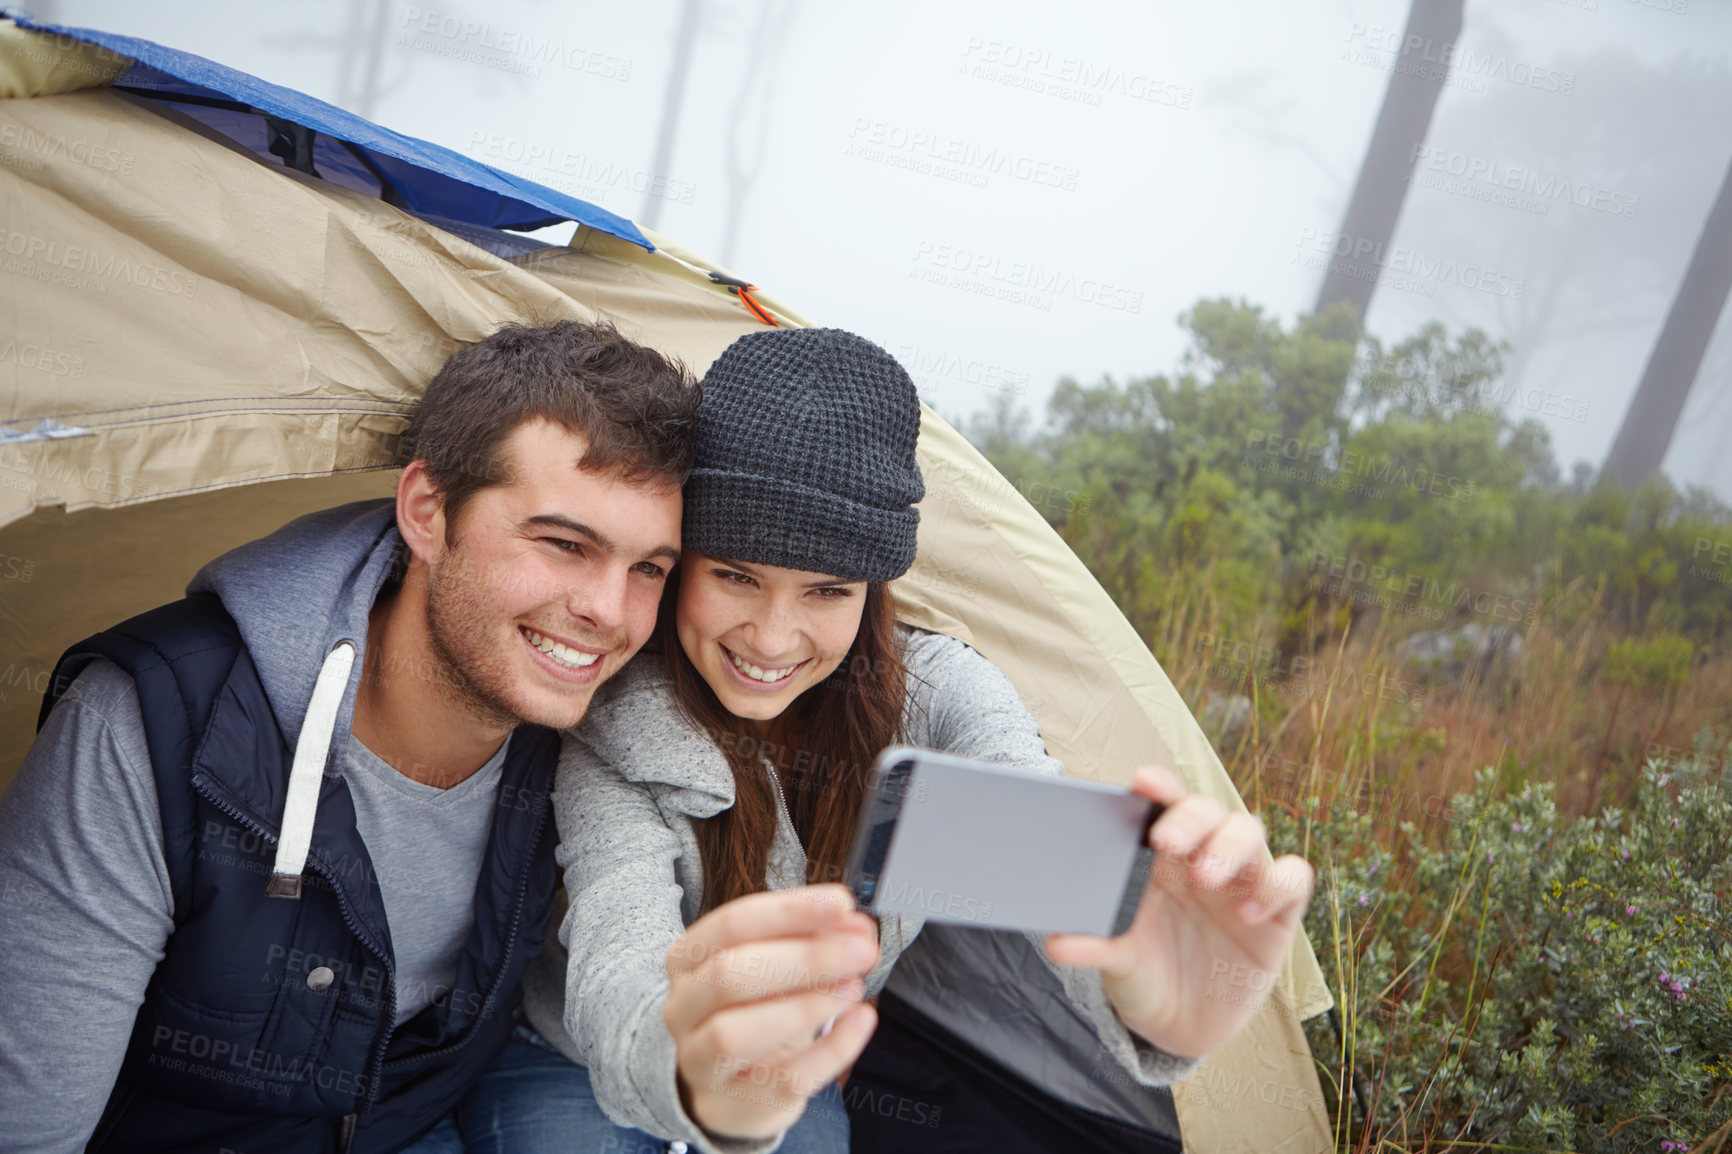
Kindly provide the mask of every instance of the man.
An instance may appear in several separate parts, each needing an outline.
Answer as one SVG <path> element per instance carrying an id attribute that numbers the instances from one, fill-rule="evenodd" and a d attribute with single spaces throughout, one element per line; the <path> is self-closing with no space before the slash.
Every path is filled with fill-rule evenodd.
<path id="1" fill-rule="evenodd" d="M 395 498 L 315 513 L 206 565 L 183 600 L 142 615 L 69 649 L 53 677 L 37 739 L 0 807 L 0 886 L 11 894 L 0 935 L 0 1150 L 396 1151 L 437 1125 L 510 1036 L 521 974 L 544 941 L 555 880 L 549 793 L 561 729 L 580 722 L 597 685 L 622 668 L 647 638 L 680 543 L 680 486 L 690 467 L 689 427 L 698 392 L 683 369 L 606 327 L 565 322 L 544 328 L 507 328 L 453 356 L 430 384 L 405 437 L 410 452 Z"/>

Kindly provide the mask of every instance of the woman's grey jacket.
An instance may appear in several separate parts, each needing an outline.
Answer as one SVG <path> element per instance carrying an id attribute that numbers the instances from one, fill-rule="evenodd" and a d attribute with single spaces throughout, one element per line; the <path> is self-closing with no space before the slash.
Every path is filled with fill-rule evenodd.
<path id="1" fill-rule="evenodd" d="M 701 908 L 703 878 L 692 819 L 712 816 L 734 803 L 734 780 L 722 750 L 680 716 L 658 656 L 649 653 L 599 689 L 583 725 L 566 736 L 553 795 L 569 908 L 557 935 L 568 956 L 551 943 L 525 980 L 525 1011 L 532 1025 L 570 1059 L 588 1067 L 596 1098 L 613 1121 L 707 1151 L 770 1150 L 774 1142 L 740 1146 L 712 1141 L 682 1108 L 676 1080 L 675 1046 L 662 1017 L 668 986 L 664 957 Z M 1035 722 L 1000 669 L 958 640 L 904 626 L 899 631 L 910 676 L 902 739 L 910 744 L 1050 774 L 1061 773 L 1061 764 L 1047 756 Z M 1117 1065 L 1144 1086 L 1169 1084 L 1188 1073 L 1195 1062 L 1165 1054 L 1132 1035 L 1112 1011 L 1094 970 L 1061 969 L 1047 963 Z M 769 861 L 767 885 L 776 890 L 807 884 L 806 857 L 784 808 Z M 881 919 L 881 959 L 867 979 L 867 996 L 879 992 L 898 956 L 922 928 L 919 920 L 897 917 Z"/>

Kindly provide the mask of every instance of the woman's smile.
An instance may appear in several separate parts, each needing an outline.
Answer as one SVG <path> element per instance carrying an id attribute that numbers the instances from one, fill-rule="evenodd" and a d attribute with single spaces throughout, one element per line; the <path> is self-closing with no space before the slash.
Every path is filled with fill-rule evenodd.
<path id="1" fill-rule="evenodd" d="M 797 662 L 779 665 L 759 663 L 744 657 L 724 644 L 717 643 L 727 659 L 728 666 L 738 675 L 743 687 L 763 691 L 776 691 L 785 687 L 785 683 L 809 662 L 809 658 Z"/>

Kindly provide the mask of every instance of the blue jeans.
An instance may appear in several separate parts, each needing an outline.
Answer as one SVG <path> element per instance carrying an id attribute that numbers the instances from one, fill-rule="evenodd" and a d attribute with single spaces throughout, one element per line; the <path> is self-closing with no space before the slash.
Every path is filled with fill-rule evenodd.
<path id="1" fill-rule="evenodd" d="M 522 1027 L 455 1111 L 401 1154 L 665 1154 L 670 1143 L 639 1130 L 617 1126 L 608 1119 L 595 1100 L 587 1069 L 570 1061 L 531 1030 Z M 839 1087 L 833 1082 L 811 1100 L 799 1121 L 787 1134 L 777 1154 L 849 1154 L 849 1124 Z"/>

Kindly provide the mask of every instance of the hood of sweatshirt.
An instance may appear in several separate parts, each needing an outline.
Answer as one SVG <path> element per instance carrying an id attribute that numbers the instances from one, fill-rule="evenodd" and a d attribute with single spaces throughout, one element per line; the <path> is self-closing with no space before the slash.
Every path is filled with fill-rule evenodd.
<path id="1" fill-rule="evenodd" d="M 659 651 L 648 646 L 617 675 L 598 688 L 583 723 L 568 735 L 629 781 L 690 793 L 674 803 L 685 812 L 706 817 L 734 804 L 736 783 L 725 755 L 709 736 L 693 726 L 680 712 Z"/>
<path id="2" fill-rule="evenodd" d="M 722 748 L 704 731 L 693 726 L 680 711 L 659 651 L 642 652 L 620 673 L 599 689 L 584 722 L 567 737 L 622 777 L 651 791 L 663 813 L 678 812 L 695 819 L 711 817 L 734 805 L 736 789 L 733 771 Z M 785 805 L 779 805 L 775 834 L 768 854 L 766 884 L 777 890 L 807 881 L 807 855 Z"/>
<path id="3" fill-rule="evenodd" d="M 363 668 L 369 615 L 377 597 L 397 563 L 402 546 L 392 499 L 377 499 L 344 505 L 302 516 L 269 535 L 236 548 L 205 565 L 188 585 L 187 593 L 215 593 L 237 625 L 272 706 L 279 727 L 291 746 L 298 744 L 315 685 L 331 651 L 345 640 L 354 646 L 355 656 L 335 715 L 333 748 L 345 749 Z"/>

